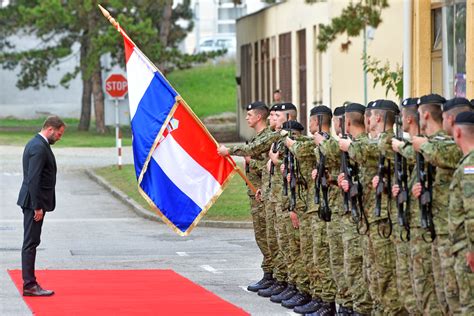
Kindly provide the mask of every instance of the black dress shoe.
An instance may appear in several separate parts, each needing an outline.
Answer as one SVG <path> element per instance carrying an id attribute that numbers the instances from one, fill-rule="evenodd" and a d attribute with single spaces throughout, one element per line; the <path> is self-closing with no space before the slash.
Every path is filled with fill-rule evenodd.
<path id="1" fill-rule="evenodd" d="M 54 291 L 48 290 L 43 289 L 39 284 L 37 284 L 27 289 L 23 289 L 23 296 L 50 296 L 54 294 Z"/>
<path id="2" fill-rule="evenodd" d="M 271 301 L 276 303 L 280 303 L 284 300 L 290 299 L 292 297 L 297 293 L 296 287 L 294 285 L 290 284 L 288 284 L 284 291 L 281 292 L 281 293 L 274 295 L 272 295 L 270 299 Z"/>
<path id="3" fill-rule="evenodd" d="M 317 316 L 332 316 L 336 315 L 336 311 L 335 302 L 323 302 L 321 307 L 314 313 Z"/>
<path id="4" fill-rule="evenodd" d="M 247 289 L 248 290 L 254 292 L 258 292 L 259 290 L 268 288 L 272 285 L 273 285 L 275 281 L 273 278 L 271 273 L 264 273 L 264 275 L 262 279 L 255 283 L 248 286 Z"/>
<path id="5" fill-rule="evenodd" d="M 298 292 L 298 293 L 291 298 L 287 300 L 283 300 L 282 302 L 282 306 L 292 309 L 296 307 L 296 306 L 300 306 L 305 304 L 309 302 L 311 299 L 311 297 L 309 295 Z"/>
<path id="6" fill-rule="evenodd" d="M 303 314 L 307 314 L 315 312 L 322 306 L 322 301 L 320 298 L 316 298 L 305 304 L 300 306 L 296 306 L 294 309 L 295 314 L 296 313 Z"/>
<path id="7" fill-rule="evenodd" d="M 280 293 L 286 288 L 287 284 L 283 282 L 275 282 L 272 286 L 266 289 L 263 289 L 258 291 L 258 295 L 264 297 L 271 297 L 272 295 L 276 295 Z"/>

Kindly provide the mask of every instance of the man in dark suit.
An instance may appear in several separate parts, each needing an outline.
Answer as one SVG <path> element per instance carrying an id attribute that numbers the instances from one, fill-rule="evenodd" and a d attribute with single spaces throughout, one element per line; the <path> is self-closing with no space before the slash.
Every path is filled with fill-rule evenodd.
<path id="1" fill-rule="evenodd" d="M 43 289 L 36 281 L 35 270 L 36 249 L 40 243 L 40 238 L 43 221 L 46 212 L 53 211 L 55 207 L 55 194 L 56 174 L 57 170 L 55 158 L 50 146 L 62 138 L 66 125 L 58 116 L 52 116 L 47 118 L 43 125 L 42 130 L 29 141 L 25 148 L 23 155 L 23 180 L 18 199 L 17 204 L 22 208 L 24 216 L 24 238 L 22 250 L 22 263 L 23 291 L 23 296 L 49 296 L 55 293 L 52 291 Z"/>

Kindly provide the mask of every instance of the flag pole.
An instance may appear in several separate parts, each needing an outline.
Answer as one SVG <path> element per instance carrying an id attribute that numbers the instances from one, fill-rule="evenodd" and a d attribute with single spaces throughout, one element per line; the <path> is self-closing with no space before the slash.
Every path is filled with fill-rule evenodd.
<path id="1" fill-rule="evenodd" d="M 120 26 L 120 25 L 111 15 L 106 9 L 99 4 L 98 5 L 98 6 L 104 16 L 117 30 L 120 33 L 138 49 L 138 47 Z M 236 171 L 242 178 L 253 192 L 256 193 L 256 189 L 250 181 L 245 175 L 242 171 L 235 163 L 232 159 L 228 159 L 228 160 L 233 162 L 234 167 Z M 154 66 L 157 71 L 160 71 L 152 62 L 148 60 L 150 64 Z M 191 111 L 194 114 L 191 109 L 189 108 L 185 102 L 183 102 Z M 144 54 L 143 57 L 147 58 L 148 59 Z"/>
<path id="2" fill-rule="evenodd" d="M 254 194 L 258 191 L 257 190 L 251 182 L 246 176 L 243 172 L 240 167 L 235 164 L 235 160 L 234 162 L 233 159 L 231 159 L 230 155 L 225 156 L 225 157 L 234 167 L 234 169 L 241 177 L 243 179 Z"/>

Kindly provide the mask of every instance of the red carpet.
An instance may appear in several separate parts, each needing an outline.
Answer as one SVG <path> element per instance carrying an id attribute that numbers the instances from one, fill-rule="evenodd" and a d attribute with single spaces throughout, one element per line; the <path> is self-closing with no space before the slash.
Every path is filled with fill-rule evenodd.
<path id="1" fill-rule="evenodd" d="M 249 315 L 241 309 L 227 302 L 200 286 L 183 277 L 171 270 L 41 270 L 36 272 L 37 279 L 44 288 L 55 290 L 55 295 L 48 297 L 22 297 L 35 315 L 154 315 Z M 10 270 L 9 274 L 22 294 L 22 285 L 21 270 Z"/>

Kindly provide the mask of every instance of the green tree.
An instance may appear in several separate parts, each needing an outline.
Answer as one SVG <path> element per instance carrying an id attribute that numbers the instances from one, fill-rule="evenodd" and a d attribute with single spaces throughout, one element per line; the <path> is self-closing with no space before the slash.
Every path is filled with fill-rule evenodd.
<path id="1" fill-rule="evenodd" d="M 101 133 L 105 132 L 104 108 L 104 97 L 102 89 L 102 71 L 101 56 L 110 52 L 113 63 L 124 63 L 121 35 L 105 20 L 97 6 L 99 0 L 12 0 L 8 6 L 0 9 L 1 32 L 0 37 L 0 64 L 6 69 L 20 68 L 17 87 L 21 89 L 47 87 L 52 88 L 56 87 L 48 81 L 48 71 L 58 66 L 64 58 L 68 58 L 73 54 L 75 45 L 79 45 L 79 62 L 74 71 L 65 73 L 60 81 L 61 85 L 67 87 L 70 81 L 80 74 L 83 86 L 79 130 L 89 130 L 93 98 L 97 132 Z M 123 0 L 105 0 L 100 3 L 105 6 L 152 61 L 156 63 L 164 73 L 171 71 L 176 68 L 186 68 L 197 62 L 202 62 L 223 52 L 192 55 L 185 54 L 176 49 L 179 43 L 193 27 L 190 0 L 186 0 L 172 9 L 172 0 L 143 0 L 139 1 Z M 40 42 L 39 46 L 19 52 L 9 40 L 13 34 L 19 36 L 28 34 L 35 36 Z M 179 20 L 188 21 L 186 27 L 180 26 L 187 23 L 175 23 Z"/>
<path id="2" fill-rule="evenodd" d="M 368 55 L 363 65 L 365 71 L 370 74 L 374 77 L 373 88 L 380 84 L 386 88 L 385 94 L 388 95 L 389 91 L 393 92 L 397 95 L 398 99 L 403 99 L 403 71 L 402 67 L 397 64 L 394 71 L 392 70 L 389 62 L 388 61 L 383 65 L 381 65 L 381 61 L 374 58 Z M 364 58 L 361 59 L 364 61 Z"/>

